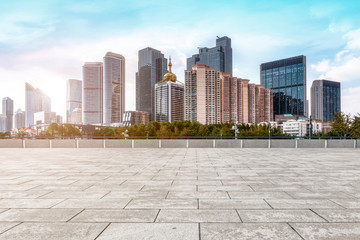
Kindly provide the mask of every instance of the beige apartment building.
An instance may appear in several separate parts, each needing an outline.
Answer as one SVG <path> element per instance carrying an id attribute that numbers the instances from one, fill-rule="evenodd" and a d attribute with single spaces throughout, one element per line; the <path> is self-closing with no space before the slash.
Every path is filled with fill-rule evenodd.
<path id="1" fill-rule="evenodd" d="M 192 71 L 185 71 L 185 120 L 197 121 L 203 124 L 228 123 L 256 123 L 272 121 L 273 108 L 272 95 L 272 90 L 266 89 L 261 85 L 250 83 L 250 80 L 235 77 L 231 77 L 230 73 L 224 73 L 210 68 L 203 64 L 193 65 Z"/>

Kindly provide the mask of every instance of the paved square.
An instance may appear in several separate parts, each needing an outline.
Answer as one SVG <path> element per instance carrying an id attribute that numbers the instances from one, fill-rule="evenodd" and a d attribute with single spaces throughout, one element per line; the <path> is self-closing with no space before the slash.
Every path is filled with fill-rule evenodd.
<path id="1" fill-rule="evenodd" d="M 235 149 L 230 149 L 0 149 L 0 239 L 92 239 L 172 239 L 252 239 L 360 239 L 360 149 Z"/>

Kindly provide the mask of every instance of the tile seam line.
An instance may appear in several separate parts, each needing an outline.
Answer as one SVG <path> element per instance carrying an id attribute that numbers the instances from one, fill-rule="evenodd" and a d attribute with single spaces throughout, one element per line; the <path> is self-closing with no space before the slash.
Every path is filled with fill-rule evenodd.
<path id="1" fill-rule="evenodd" d="M 304 240 L 306 239 L 302 237 L 291 224 L 287 222 L 286 224 L 299 236 L 302 240 Z"/>
<path id="2" fill-rule="evenodd" d="M 106 229 L 110 226 L 111 222 L 109 222 L 105 227 L 94 239 L 95 240 L 97 240 Z"/>

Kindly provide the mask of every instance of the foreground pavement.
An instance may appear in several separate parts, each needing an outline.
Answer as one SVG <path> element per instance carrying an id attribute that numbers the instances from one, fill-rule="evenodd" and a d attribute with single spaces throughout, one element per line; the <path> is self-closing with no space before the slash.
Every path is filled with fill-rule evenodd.
<path id="1" fill-rule="evenodd" d="M 182 239 L 318 239 L 360 239 L 360 150 L 348 149 L 0 149 L 0 239 L 47 239 L 169 239 L 173 240 Z"/>

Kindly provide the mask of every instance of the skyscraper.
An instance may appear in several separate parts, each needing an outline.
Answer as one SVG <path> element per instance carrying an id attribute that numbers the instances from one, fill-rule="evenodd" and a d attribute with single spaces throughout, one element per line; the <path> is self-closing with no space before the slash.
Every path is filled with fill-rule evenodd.
<path id="1" fill-rule="evenodd" d="M 155 108 L 154 103 L 155 99 L 154 95 L 155 91 L 155 84 L 163 79 L 162 78 L 167 71 L 167 60 L 162 53 L 158 50 L 149 47 L 139 50 L 138 72 L 136 74 L 136 111 L 145 111 L 150 113 L 150 119 L 151 121 L 155 119 Z"/>
<path id="2" fill-rule="evenodd" d="M 155 121 L 166 121 L 171 122 L 179 120 L 184 120 L 184 85 L 176 81 L 176 75 L 171 72 L 171 68 L 172 66 L 170 57 L 169 62 L 169 72 L 165 74 L 163 80 L 155 85 Z"/>
<path id="3" fill-rule="evenodd" d="M 51 110 L 51 99 L 44 93 L 39 89 L 37 89 L 32 86 L 28 83 L 25 83 L 25 109 L 26 109 L 25 113 L 26 127 L 31 127 L 31 125 L 34 125 L 34 113 L 43 111 L 50 112 Z"/>
<path id="4" fill-rule="evenodd" d="M 23 111 L 19 108 L 15 113 L 14 122 L 15 128 L 18 129 L 16 128 L 21 128 L 25 127 L 25 112 Z"/>
<path id="5" fill-rule="evenodd" d="M 120 123 L 122 120 L 122 116 L 125 109 L 125 59 L 122 55 L 110 52 L 108 52 L 104 57 L 104 73 L 103 96 L 104 100 L 103 105 L 103 123 Z"/>
<path id="6" fill-rule="evenodd" d="M 83 124 L 95 124 L 102 123 L 103 117 L 103 63 L 99 62 L 86 62 L 83 66 L 83 78 L 82 99 L 82 103 L 83 117 L 82 115 Z"/>
<path id="7" fill-rule="evenodd" d="M 261 84 L 265 86 L 265 88 L 272 89 L 274 94 L 273 103 L 273 107 L 274 115 L 286 114 L 301 115 L 305 115 L 306 89 L 306 57 L 304 55 L 275 61 L 261 64 L 260 69 Z"/>
<path id="8" fill-rule="evenodd" d="M 268 122 L 273 120 L 272 115 L 272 93 L 271 89 L 265 89 L 263 85 L 260 85 L 249 83 L 249 80 L 235 77 L 230 77 L 230 75 L 226 73 L 221 73 L 222 97 L 222 123 L 253 123 Z"/>
<path id="9" fill-rule="evenodd" d="M 311 93 L 311 115 L 313 119 L 321 120 L 325 122 L 333 121 L 334 114 L 340 112 L 341 112 L 341 95 L 340 86 L 341 88 L 340 82 L 331 81 L 327 80 L 316 80 L 312 82 Z"/>
<path id="10" fill-rule="evenodd" d="M 11 131 L 13 129 L 13 125 L 14 107 L 14 102 L 11 98 L 7 97 L 4 97 L 2 101 L 2 114 L 6 116 L 5 132 Z"/>
<path id="11" fill-rule="evenodd" d="M 228 123 L 255 123 L 272 121 L 273 117 L 272 102 L 272 93 L 271 89 L 264 89 L 264 86 L 250 83 L 248 79 L 243 79 L 230 76 L 230 73 L 225 73 L 209 68 L 207 65 L 199 64 L 192 67 L 192 71 L 185 70 L 185 120 L 197 121 L 203 124 Z"/>
<path id="12" fill-rule="evenodd" d="M 204 48 L 199 48 L 199 53 L 194 55 L 187 59 L 187 70 L 192 70 L 192 66 L 199 64 L 204 64 L 208 66 L 212 69 L 218 70 L 222 72 L 226 72 L 232 74 L 232 56 L 231 39 L 226 36 L 216 39 L 216 46 L 212 48 L 202 47 Z"/>
<path id="13" fill-rule="evenodd" d="M 221 90 L 220 71 L 214 69 L 210 69 L 208 65 L 202 64 L 198 64 L 193 66 L 191 71 L 187 70 L 185 72 L 185 120 L 197 121 L 203 124 L 212 124 L 221 123 Z"/>
<path id="14" fill-rule="evenodd" d="M 71 118 L 72 111 L 80 105 L 82 104 L 82 80 L 68 79 L 67 82 L 67 86 L 66 105 L 66 122 L 68 123 L 72 123 Z"/>

